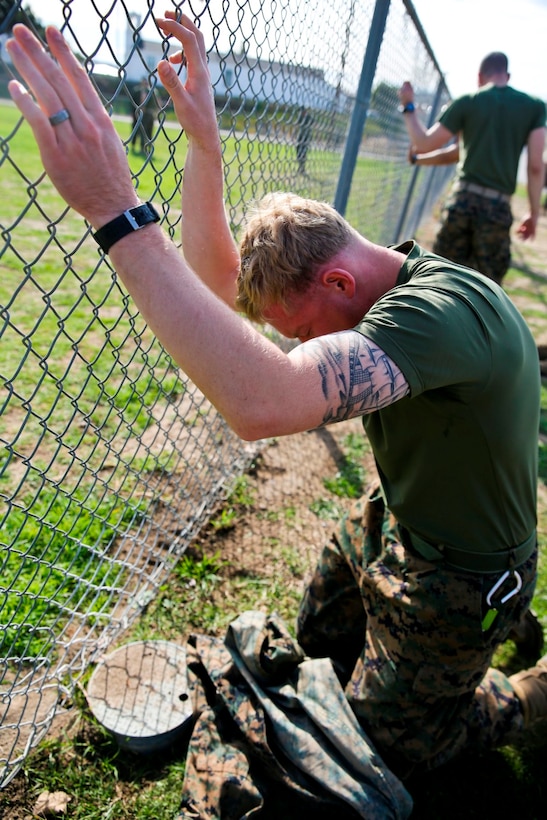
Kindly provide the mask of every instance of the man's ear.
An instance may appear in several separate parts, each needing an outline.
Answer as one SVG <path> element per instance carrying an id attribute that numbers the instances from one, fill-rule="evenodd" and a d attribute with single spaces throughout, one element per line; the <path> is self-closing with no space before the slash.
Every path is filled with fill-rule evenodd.
<path id="1" fill-rule="evenodd" d="M 335 268 L 330 268 L 321 273 L 321 282 L 324 287 L 336 289 L 338 295 L 350 299 L 354 297 L 356 289 L 356 284 L 354 276 L 345 269 Z"/>

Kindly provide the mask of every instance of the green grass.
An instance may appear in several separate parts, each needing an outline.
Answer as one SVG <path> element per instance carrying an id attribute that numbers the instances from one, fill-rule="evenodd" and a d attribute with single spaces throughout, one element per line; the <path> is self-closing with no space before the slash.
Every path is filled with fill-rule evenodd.
<path id="1" fill-rule="evenodd" d="M 370 449 L 366 439 L 363 435 L 349 434 L 344 443 L 347 449 L 347 454 L 341 467 L 334 477 L 324 477 L 323 482 L 326 489 L 334 495 L 345 498 L 359 498 L 365 490 L 366 474 L 363 464 L 363 457 Z"/>
<path id="2" fill-rule="evenodd" d="M 72 820 L 158 820 L 168 820 L 175 817 L 180 801 L 181 785 L 184 772 L 184 762 L 166 755 L 156 754 L 150 757 L 140 757 L 122 752 L 109 734 L 98 725 L 81 721 L 75 736 L 70 741 L 67 736 L 43 742 L 34 759 L 32 768 L 26 767 L 19 777 L 25 780 L 29 805 L 34 805 L 37 795 L 44 791 L 61 791 L 70 796 L 67 815 Z M 0 791 L 0 811 L 2 807 L 2 795 Z"/>
<path id="3" fill-rule="evenodd" d="M 109 267 L 101 259 L 81 217 L 68 210 L 45 175 L 30 129 L 13 107 L 1 105 L 3 150 L 0 168 L 2 184 L 0 219 L 5 242 L 0 261 L 0 336 L 4 390 L 1 395 L 2 439 L 5 446 L 0 453 L 0 491 L 7 502 L 2 523 L 2 585 L 6 591 L 0 606 L 0 624 L 4 625 L 3 654 L 28 657 L 44 653 L 44 643 L 52 640 L 51 628 L 79 607 L 90 612 L 89 620 L 104 616 L 105 602 L 112 604 L 112 595 L 95 591 L 121 581 L 100 557 L 141 514 L 143 501 L 132 497 L 139 471 L 167 470 L 174 459 L 173 450 L 126 459 L 123 479 L 110 469 L 113 452 L 124 453 L 127 440 L 137 441 L 165 410 L 182 399 L 186 384 L 145 325 Z M 142 167 L 143 158 L 130 156 L 137 182 L 149 197 L 169 156 L 167 138 L 160 131 L 157 153 Z M 107 468 L 110 474 L 110 500 L 105 500 L 101 478 Z M 128 124 L 117 122 L 122 137 Z M 177 191 L 174 175 L 168 182 Z"/>
<path id="4" fill-rule="evenodd" d="M 149 758 L 138 757 L 119 749 L 89 713 L 79 694 L 75 696 L 81 712 L 76 733 L 45 742 L 26 763 L 24 773 L 17 777 L 26 783 L 29 807 L 41 790 L 61 790 L 72 796 L 68 816 L 82 820 L 92 818 L 171 818 L 176 814 L 184 773 L 184 760 L 175 750 Z M 300 596 L 294 585 L 287 585 L 281 574 L 273 580 L 254 572 L 242 572 L 222 559 L 218 532 L 212 540 L 199 541 L 184 555 L 170 578 L 133 630 L 130 639 L 170 639 L 180 641 L 191 631 L 222 635 L 230 621 L 245 609 L 262 608 L 278 611 L 289 623 L 294 619 Z M 412 778 L 408 785 L 415 802 L 414 820 L 459 820 L 463 817 L 492 820 L 507 816 L 539 820 L 543 815 L 545 793 L 544 764 L 544 744 L 537 749 L 510 747 L 495 752 L 466 754 L 431 775 Z M 235 510 L 240 523 L 246 511 L 253 510 L 257 499 L 256 486 L 246 475 L 236 483 L 225 506 Z M 365 454 L 361 437 L 351 434 L 342 441 L 343 464 L 350 475 L 359 474 Z M 306 568 L 301 556 L 294 549 L 277 544 L 279 560 L 294 576 L 302 578 Z M 535 605 L 546 619 L 545 596 L 547 589 L 547 567 L 541 566 Z M 541 507 L 540 540 L 544 552 L 547 545 L 547 504 Z M 290 506 L 277 512 L 289 522 L 297 520 L 298 510 Z M 511 646 L 507 644 L 497 663 L 511 662 Z M 542 390 L 543 424 L 547 413 L 547 392 Z M 326 491 L 325 499 L 338 503 L 342 496 Z M 347 497 L 353 497 L 353 487 L 349 482 Z"/>
<path id="5" fill-rule="evenodd" d="M 4 551 L 0 566 L 0 575 L 3 591 L 0 609 L 0 623 L 6 625 L 1 634 L 0 651 L 3 657 L 18 657 L 27 662 L 32 658 L 53 656 L 55 650 L 54 629 L 62 619 L 68 620 L 74 610 L 94 613 L 89 622 L 108 614 L 113 595 L 107 591 L 124 584 L 125 568 L 101 560 L 121 533 L 138 522 L 140 512 L 116 499 L 107 502 L 99 498 L 75 493 L 70 497 L 45 490 L 32 500 L 31 510 L 11 508 L 2 524 L 3 536 L 14 548 Z"/>
<path id="6" fill-rule="evenodd" d="M 25 415 L 24 404 L 32 402 L 34 423 L 29 420 L 17 444 L 23 455 L 36 437 L 40 418 L 47 418 L 54 406 L 57 425 L 65 428 L 64 441 L 71 448 L 82 434 L 69 428 L 76 411 L 106 438 L 114 437 L 121 416 L 136 436 L 145 431 L 152 421 L 150 410 L 160 399 L 171 403 L 181 396 L 184 386 L 170 360 L 154 341 L 120 284 L 99 260 L 96 244 L 89 236 L 81 242 L 86 228 L 81 218 L 72 212 L 65 213 L 63 204 L 47 178 L 42 179 L 41 165 L 28 127 L 24 122 L 9 143 L 9 155 L 16 165 L 6 162 L 1 166 L 3 193 L 0 222 L 12 242 L 0 260 L 0 301 L 4 323 L 0 330 L 3 355 L 2 378 L 15 388 L 2 408 L 4 418 L 13 428 Z M 150 195 L 157 169 L 152 162 L 143 169 L 139 181 Z M 14 128 L 18 116 L 13 108 L 2 106 L 3 127 Z M 65 267 L 59 270 L 59 243 L 65 251 Z M 51 235 L 43 227 L 48 220 L 55 224 L 63 216 L 62 223 L 51 228 Z M 160 139 L 157 154 L 167 153 L 167 147 Z M 24 185 L 18 167 L 28 182 Z M 161 158 L 157 168 L 164 167 Z"/>
<path id="7" fill-rule="evenodd" d="M 0 222 L 14 243 L 0 260 L 1 338 L 4 374 L 8 385 L 17 383 L 17 397 L 4 403 L 2 421 L 13 429 L 24 419 L 15 450 L 0 465 L 0 491 L 9 498 L 17 484 L 11 468 L 18 457 L 33 453 L 34 463 L 46 471 L 52 449 L 58 454 L 61 492 L 34 476 L 15 496 L 17 502 L 2 525 L 14 549 L 5 554 L 0 569 L 1 586 L 13 588 L 0 605 L 0 621 L 29 624 L 23 629 L 12 626 L 5 637 L 22 656 L 49 654 L 52 648 L 51 625 L 75 604 L 76 579 L 89 580 L 94 614 L 100 618 L 106 597 L 100 590 L 121 580 L 98 571 L 96 557 L 109 548 L 115 535 L 137 522 L 141 512 L 138 500 L 126 505 L 121 497 L 109 504 L 82 480 L 72 455 L 75 451 L 91 468 L 103 465 L 109 451 L 90 443 L 73 419 L 85 418 L 89 431 L 100 431 L 100 440 L 110 441 L 122 427 L 126 436 L 139 436 L 151 423 L 154 407 L 180 400 L 184 387 L 167 356 L 154 347 L 127 295 L 105 265 L 100 266 L 95 242 L 83 236 L 83 220 L 66 210 L 44 174 L 27 126 L 23 123 L 8 146 L 16 167 L 3 159 Z M 282 510 L 257 509 L 253 484 L 245 476 L 213 517 L 208 535 L 192 545 L 132 630 L 131 639 L 171 637 L 180 641 L 192 630 L 220 634 L 241 610 L 260 607 L 277 610 L 287 621 L 293 621 L 299 602 L 298 587 L 280 572 L 273 580 L 257 571 L 247 573 L 222 559 L 221 538 L 236 531 L 251 507 L 257 520 L 284 521 L 298 527 L 298 511 L 290 503 Z M 142 759 L 120 750 L 94 721 L 77 691 L 74 696 L 82 715 L 76 732 L 43 743 L 16 779 L 25 783 L 28 815 L 40 791 L 65 790 L 72 798 L 67 815 L 72 818 L 171 818 L 177 811 L 185 762 L 175 754 Z M 469 755 L 412 784 L 417 820 L 510 816 L 541 818 L 545 807 L 544 750 L 510 748 L 496 753 Z M 322 178 L 299 179 L 293 175 L 291 147 L 229 139 L 225 145 L 230 214 L 236 228 L 246 201 L 278 186 L 321 198 L 332 198 L 340 156 L 320 151 L 310 153 L 310 167 L 321 164 Z M 150 159 L 128 155 L 141 196 L 171 203 L 168 225 L 175 240 L 178 232 L 180 178 L 186 141 L 170 128 L 167 136 L 161 130 Z M 345 458 L 337 475 L 324 477 L 325 495 L 309 503 L 317 516 L 327 523 L 340 514 L 343 500 L 360 494 L 366 480 L 364 438 L 349 436 L 343 443 Z M 386 164 L 360 158 L 355 180 L 364 190 L 362 206 L 381 223 L 391 206 L 390 195 L 401 182 Z M 536 303 L 523 311 L 531 326 L 545 326 L 545 283 L 532 274 L 522 296 L 533 292 Z M 306 568 L 301 555 L 279 538 L 272 543 L 287 574 L 300 581 Z M 541 557 L 534 608 L 547 625 L 547 562 Z M 174 454 L 164 452 L 156 459 L 138 456 L 133 470 L 172 469 Z M 543 499 L 538 510 L 541 553 L 547 550 L 547 505 Z M 19 120 L 15 110 L 1 106 L 4 140 Z M 539 443 L 539 479 L 547 486 L 546 445 Z M 55 589 L 59 609 L 53 612 L 43 604 L 45 586 Z M 547 436 L 547 388 L 543 385 L 540 431 Z M 348 218 L 361 224 L 360 205 L 351 201 Z M 498 664 L 511 663 L 511 647 L 498 653 Z M 116 121 L 122 139 L 129 136 L 129 123 Z M 363 178 L 384 180 L 384 186 L 363 185 Z M 59 243 L 65 251 L 64 269 L 59 270 Z M 55 419 L 50 431 L 38 418 Z M 25 595 L 33 602 L 33 615 L 29 615 Z M 376 221 L 366 235 L 375 240 Z M 173 160 L 171 141 L 175 136 L 177 156 Z"/>

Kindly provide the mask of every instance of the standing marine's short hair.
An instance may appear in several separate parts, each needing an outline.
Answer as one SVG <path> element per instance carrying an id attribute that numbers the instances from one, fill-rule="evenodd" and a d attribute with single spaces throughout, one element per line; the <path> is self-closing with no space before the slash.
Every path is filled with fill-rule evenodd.
<path id="1" fill-rule="evenodd" d="M 266 308 L 274 304 L 280 304 L 286 307 L 291 294 L 306 292 L 312 283 L 319 267 L 348 245 L 353 231 L 345 219 L 329 204 L 301 197 L 292 193 L 274 193 L 266 196 L 253 207 L 249 214 L 240 248 L 241 261 L 238 282 L 237 307 L 254 321 L 263 321 Z"/>
<path id="2" fill-rule="evenodd" d="M 484 57 L 479 67 L 479 73 L 487 77 L 495 74 L 504 73 L 508 73 L 508 58 L 503 52 L 492 52 Z"/>

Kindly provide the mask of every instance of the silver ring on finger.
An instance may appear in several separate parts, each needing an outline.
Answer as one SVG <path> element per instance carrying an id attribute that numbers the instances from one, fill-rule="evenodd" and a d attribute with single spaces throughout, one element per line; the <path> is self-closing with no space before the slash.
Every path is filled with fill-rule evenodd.
<path id="1" fill-rule="evenodd" d="M 52 126 L 56 126 L 65 121 L 70 119 L 70 115 L 69 111 L 65 108 L 64 108 L 59 111 L 53 115 L 49 117 L 49 121 Z"/>

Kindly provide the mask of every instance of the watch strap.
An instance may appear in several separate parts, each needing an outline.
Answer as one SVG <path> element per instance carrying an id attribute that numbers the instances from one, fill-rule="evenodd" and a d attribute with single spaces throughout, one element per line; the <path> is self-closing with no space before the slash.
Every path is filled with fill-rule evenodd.
<path id="1" fill-rule="evenodd" d="M 114 244 L 125 236 L 153 222 L 160 222 L 160 217 L 151 202 L 147 202 L 141 205 L 128 209 L 93 233 L 93 237 L 105 253 L 108 253 L 110 249 Z"/>

